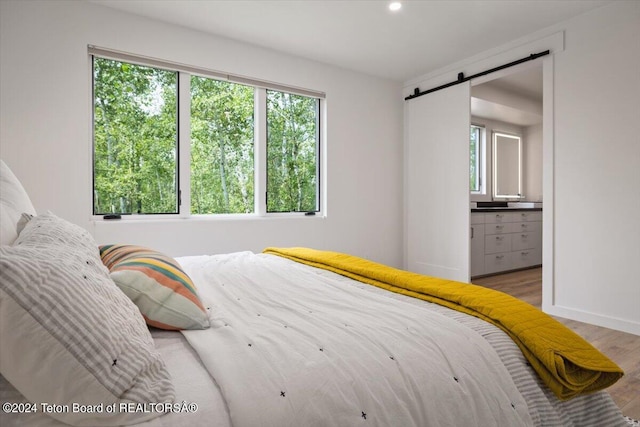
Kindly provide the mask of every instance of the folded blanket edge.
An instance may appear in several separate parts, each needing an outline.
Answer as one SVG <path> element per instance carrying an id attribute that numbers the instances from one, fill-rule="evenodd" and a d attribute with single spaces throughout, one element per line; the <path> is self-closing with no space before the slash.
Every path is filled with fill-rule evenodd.
<path id="1" fill-rule="evenodd" d="M 560 400 L 567 400 L 582 394 L 589 394 L 609 387 L 624 375 L 621 368 L 580 336 L 545 313 L 525 302 L 498 291 L 470 284 L 432 277 L 398 269 L 341 252 L 324 251 L 302 247 L 286 248 L 267 247 L 262 253 L 279 256 L 297 262 L 337 273 L 364 283 L 438 304 L 479 318 L 495 325 L 510 336 L 542 380 Z M 439 285 L 448 284 L 459 286 L 469 286 L 483 289 L 482 293 L 500 295 L 500 298 L 507 298 L 515 305 L 539 316 L 547 324 L 553 325 L 555 332 L 560 333 L 567 341 L 581 344 L 585 353 L 594 359 L 579 360 L 566 349 L 553 348 L 550 343 L 540 337 L 532 341 L 533 334 L 527 329 L 518 331 L 503 322 L 504 313 L 494 314 L 495 309 L 485 304 L 485 308 L 479 307 L 470 308 L 457 302 L 448 300 L 440 295 L 418 292 L 400 284 L 381 281 L 366 272 L 372 268 L 396 279 L 410 280 L 421 278 L 431 280 Z M 558 357 L 580 368 L 580 373 L 567 374 L 566 370 L 562 364 L 559 373 L 556 366 Z M 596 359 L 599 363 L 591 363 Z"/>

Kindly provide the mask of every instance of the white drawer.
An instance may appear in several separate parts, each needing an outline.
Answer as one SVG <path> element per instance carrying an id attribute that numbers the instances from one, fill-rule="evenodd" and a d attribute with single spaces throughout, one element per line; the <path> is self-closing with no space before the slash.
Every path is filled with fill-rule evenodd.
<path id="1" fill-rule="evenodd" d="M 528 232 L 533 233 L 537 233 L 541 234 L 542 229 L 541 228 L 541 222 L 519 222 L 511 224 L 511 232 L 516 233 Z"/>
<path id="2" fill-rule="evenodd" d="M 511 235 L 507 234 L 502 235 L 498 234 L 496 235 L 485 235 L 485 254 L 492 254 L 502 252 L 507 252 L 511 251 Z"/>
<path id="3" fill-rule="evenodd" d="M 515 212 L 504 212 L 500 212 L 490 213 L 485 213 L 485 223 L 489 224 L 496 223 L 506 223 L 513 222 L 517 221 L 517 217 L 515 216 Z"/>
<path id="4" fill-rule="evenodd" d="M 512 268 L 523 268 L 541 264 L 542 262 L 542 252 L 540 248 L 535 249 L 528 249 L 515 251 L 511 253 L 512 256 L 511 260 L 512 264 Z"/>
<path id="5" fill-rule="evenodd" d="M 511 260 L 512 254 L 509 252 L 505 253 L 501 253 L 495 254 L 485 255 L 485 274 L 489 274 L 497 272 L 502 271 L 513 269 Z"/>
<path id="6" fill-rule="evenodd" d="M 512 241 L 511 243 L 512 251 L 518 251 L 526 249 L 539 248 L 540 243 L 539 233 L 522 232 L 520 233 L 512 233 Z"/>
<path id="7" fill-rule="evenodd" d="M 494 224 L 486 224 L 485 227 L 485 234 L 487 235 L 498 234 L 510 233 L 512 228 L 513 223 L 496 223 Z"/>
<path id="8" fill-rule="evenodd" d="M 540 211 L 535 211 L 527 212 L 522 211 L 518 212 L 514 212 L 514 213 L 516 217 L 516 221 L 522 222 L 535 221 L 542 221 L 542 212 Z"/>
<path id="9" fill-rule="evenodd" d="M 474 213 L 472 212 L 470 216 L 470 223 L 473 224 L 484 224 L 485 222 L 485 214 L 483 213 Z"/>

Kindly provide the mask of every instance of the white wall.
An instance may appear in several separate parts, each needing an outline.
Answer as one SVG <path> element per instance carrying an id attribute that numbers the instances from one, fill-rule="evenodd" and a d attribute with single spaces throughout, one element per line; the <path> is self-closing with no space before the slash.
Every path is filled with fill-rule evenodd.
<path id="1" fill-rule="evenodd" d="M 555 196 L 556 210 L 555 237 L 556 267 L 553 305 L 557 314 L 585 320 L 593 319 L 613 327 L 623 326 L 640 336 L 640 135 L 638 128 L 640 117 L 640 2 L 621 2 L 599 9 L 567 24 L 566 49 L 555 60 Z"/>
<path id="2" fill-rule="evenodd" d="M 640 1 L 623 1 L 612 3 L 568 21 L 525 38 L 405 83 L 402 93 L 410 94 L 417 85 L 423 90 L 455 80 L 456 72 L 464 70 L 468 75 L 550 48 L 554 56 L 545 61 L 545 96 L 553 92 L 553 99 L 545 99 L 543 197 L 545 210 L 543 308 L 552 314 L 622 330 L 640 335 L 640 216 L 640 134 L 637 130 L 640 115 Z M 549 82 L 553 85 L 550 93 L 546 87 Z"/>
<path id="3" fill-rule="evenodd" d="M 92 231 L 99 242 L 128 242 L 152 246 L 176 256 L 242 250 L 259 251 L 270 245 L 283 246 L 298 245 L 348 252 L 396 266 L 402 265 L 402 102 L 399 84 L 217 37 L 123 13 L 89 3 L 70 1 L 2 2 L 0 9 L 0 154 L 24 183 L 38 211 L 49 210 Z M 189 220 L 95 223 L 91 221 L 91 175 L 90 84 L 88 44 L 326 92 L 327 218 L 219 220 Z"/>
<path id="4" fill-rule="evenodd" d="M 523 174 L 524 200 L 529 201 L 539 202 L 543 201 L 542 173 L 543 157 L 542 159 L 543 145 L 543 126 L 541 122 L 540 124 L 529 126 L 523 128 Z"/>

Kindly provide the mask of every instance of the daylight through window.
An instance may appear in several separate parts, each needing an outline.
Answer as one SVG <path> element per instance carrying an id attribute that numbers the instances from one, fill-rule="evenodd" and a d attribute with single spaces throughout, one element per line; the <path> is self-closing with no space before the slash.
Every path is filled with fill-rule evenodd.
<path id="1" fill-rule="evenodd" d="M 177 164 L 177 74 L 173 72 L 96 57 L 93 64 L 94 98 L 94 214 L 119 213 L 131 214 L 178 213 Z"/>
<path id="2" fill-rule="evenodd" d="M 191 76 L 191 214 L 246 213 L 254 212 L 254 91 L 252 87 L 201 77 Z"/>
<path id="3" fill-rule="evenodd" d="M 318 139 L 319 100 L 307 97 L 274 91 L 267 91 L 267 208 L 268 212 L 297 212 L 318 211 L 317 181 Z"/>
<path id="4" fill-rule="evenodd" d="M 482 192 L 482 153 L 484 128 L 476 125 L 471 125 L 470 130 L 470 191 L 473 193 L 478 193 Z"/>
<path id="5" fill-rule="evenodd" d="M 171 214 L 183 216 L 205 214 L 258 214 L 320 211 L 320 116 L 321 96 L 306 96 L 307 91 L 257 84 L 246 78 L 238 78 L 242 83 L 230 81 L 233 77 L 191 68 L 181 69 L 170 63 L 165 68 L 157 60 L 144 61 L 126 54 L 104 57 L 92 53 L 93 111 L 93 214 Z"/>

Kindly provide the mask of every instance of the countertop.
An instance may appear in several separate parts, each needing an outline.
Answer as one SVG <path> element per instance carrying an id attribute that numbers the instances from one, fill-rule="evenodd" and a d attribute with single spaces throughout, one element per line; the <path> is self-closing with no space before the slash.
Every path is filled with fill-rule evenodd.
<path id="1" fill-rule="evenodd" d="M 526 208 L 511 208 L 507 207 L 505 208 L 471 208 L 471 212 L 494 212 L 525 211 L 541 211 L 544 209 L 540 207 Z"/>
<path id="2" fill-rule="evenodd" d="M 542 202 L 470 202 L 470 208 L 471 212 L 493 212 L 524 211 L 543 211 Z"/>

